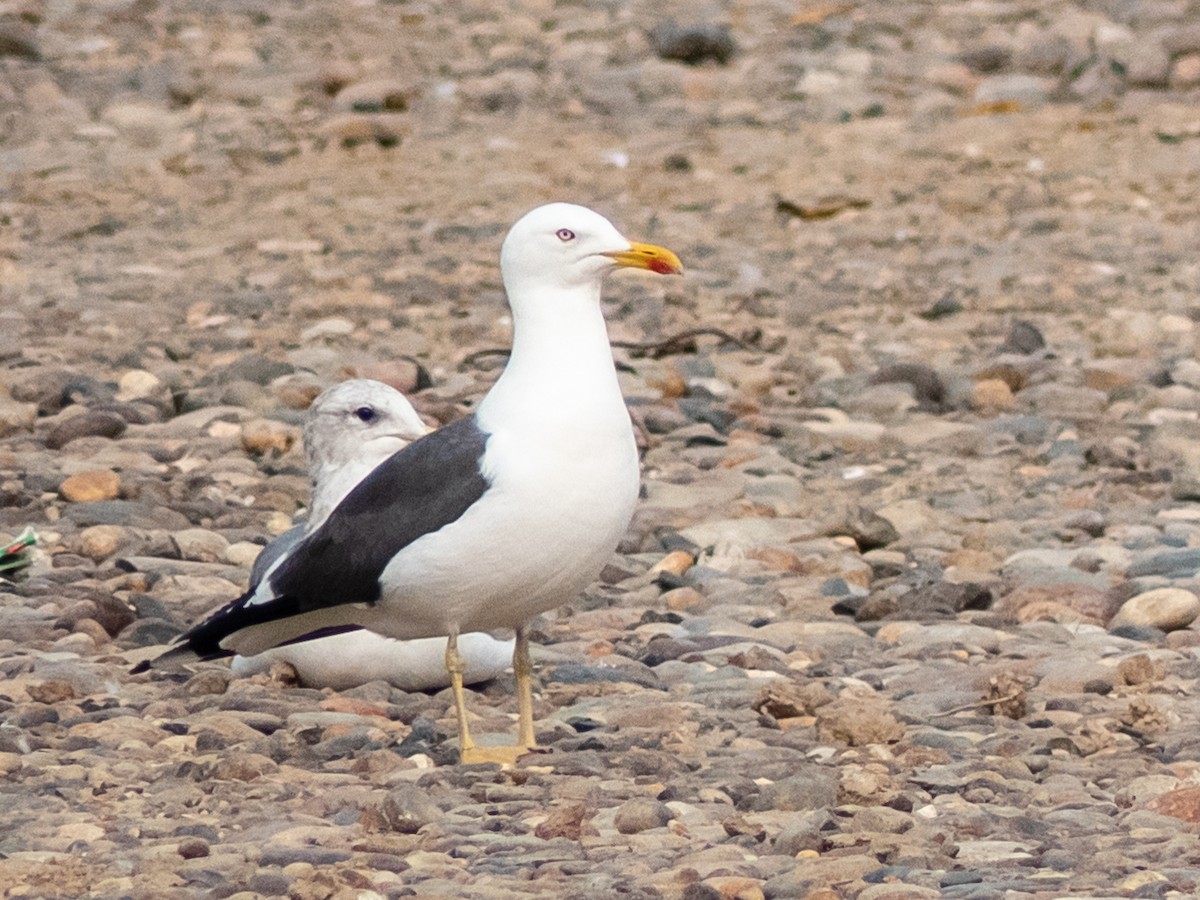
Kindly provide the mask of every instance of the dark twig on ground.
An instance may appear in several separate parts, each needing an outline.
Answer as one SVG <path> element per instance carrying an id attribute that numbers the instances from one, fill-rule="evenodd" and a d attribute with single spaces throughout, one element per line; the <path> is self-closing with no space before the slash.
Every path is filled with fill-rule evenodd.
<path id="1" fill-rule="evenodd" d="M 751 349 L 751 342 L 736 337 L 723 330 L 715 328 L 694 328 L 672 335 L 660 341 L 648 342 L 636 342 L 615 340 L 611 342 L 613 347 L 627 350 L 635 358 L 648 358 L 657 359 L 671 355 L 696 352 L 696 339 L 700 337 L 718 337 L 722 344 L 730 344 L 739 349 L 746 350 Z M 482 360 L 497 357 L 506 358 L 509 354 L 508 348 L 486 348 L 470 354 L 463 359 L 460 368 L 474 367 Z"/>

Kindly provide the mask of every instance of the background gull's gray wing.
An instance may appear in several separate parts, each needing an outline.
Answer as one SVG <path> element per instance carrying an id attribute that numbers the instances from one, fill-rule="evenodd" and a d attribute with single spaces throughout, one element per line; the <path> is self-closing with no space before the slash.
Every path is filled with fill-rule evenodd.
<path id="1" fill-rule="evenodd" d="M 319 528 L 296 544 L 262 585 L 230 603 L 180 637 L 177 650 L 194 652 L 205 659 L 228 655 L 233 651 L 221 646 L 222 640 L 240 630 L 343 604 L 374 604 L 381 596 L 380 576 L 395 556 L 412 542 L 453 522 L 483 496 L 489 485 L 479 467 L 488 439 L 473 416 L 461 419 L 412 443 L 383 462 L 350 491 Z M 281 628 L 280 643 L 301 638 Z M 265 589 L 272 596 L 261 599 Z"/>
<path id="2" fill-rule="evenodd" d="M 305 534 L 306 527 L 303 523 L 292 527 L 269 542 L 263 549 L 253 563 L 249 583 L 251 591 L 257 588 L 273 565 L 288 552 L 301 542 Z"/>

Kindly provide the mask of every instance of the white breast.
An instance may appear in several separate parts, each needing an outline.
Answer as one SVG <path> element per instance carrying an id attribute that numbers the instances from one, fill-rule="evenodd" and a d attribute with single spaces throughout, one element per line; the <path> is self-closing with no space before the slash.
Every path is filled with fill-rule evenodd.
<path id="1" fill-rule="evenodd" d="M 639 465 L 630 419 L 619 388 L 600 308 L 597 284 L 586 291 L 547 298 L 516 330 L 510 364 L 476 411 L 479 426 L 489 437 L 480 468 L 491 486 L 457 521 L 410 544 L 383 571 L 383 598 L 364 625 L 398 638 L 443 634 L 454 627 L 466 631 L 512 627 L 574 598 L 599 572 L 627 529 L 638 494 Z"/>
<path id="2" fill-rule="evenodd" d="M 624 453 L 590 453 L 584 441 L 568 440 L 555 445 L 522 440 L 517 435 L 495 434 L 489 441 L 483 467 L 494 479 L 486 494 L 457 521 L 417 541 L 401 552 L 383 573 L 384 597 L 378 608 L 387 620 L 370 626 L 397 638 L 447 633 L 453 626 L 464 632 L 514 626 L 572 599 L 594 578 L 615 549 L 630 520 L 638 492 L 638 462 L 631 433 Z"/>

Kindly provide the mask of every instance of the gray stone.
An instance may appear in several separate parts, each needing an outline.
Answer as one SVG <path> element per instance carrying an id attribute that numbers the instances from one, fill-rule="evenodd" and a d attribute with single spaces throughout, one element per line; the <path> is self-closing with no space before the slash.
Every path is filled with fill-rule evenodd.
<path id="1" fill-rule="evenodd" d="M 802 771 L 764 786 L 759 794 L 753 799 L 750 808 L 754 810 L 802 811 L 827 809 L 837 804 L 838 790 L 837 772 L 833 769 L 820 766 L 810 765 Z"/>
<path id="2" fill-rule="evenodd" d="M 1163 48 L 1171 57 L 1187 54 L 1200 52 L 1200 24 L 1190 22 L 1171 26 L 1163 32 L 1161 38 Z"/>
<path id="3" fill-rule="evenodd" d="M 1019 42 L 1015 50 L 1014 59 L 1015 68 L 1038 76 L 1057 76 L 1061 74 L 1075 54 L 1074 48 L 1069 40 L 1061 34 L 1046 31 L 1026 40 Z"/>
<path id="4" fill-rule="evenodd" d="M 265 897 L 288 896 L 292 880 L 281 873 L 265 871 L 260 871 L 251 877 L 246 887 L 257 894 Z"/>
<path id="5" fill-rule="evenodd" d="M 1052 85 L 1047 79 L 1025 74 L 1003 74 L 986 77 L 976 88 L 974 99 L 976 103 L 996 103 L 1008 101 L 1030 106 L 1039 106 L 1047 101 Z"/>
<path id="6" fill-rule="evenodd" d="M 655 26 L 648 35 L 652 48 L 660 58 L 695 65 L 708 61 L 713 61 L 722 65 L 728 63 L 735 51 L 734 39 L 728 26 L 700 24 L 679 25 L 672 19 Z"/>
<path id="7" fill-rule="evenodd" d="M 620 834 L 637 834 L 644 831 L 664 826 L 675 816 L 672 810 L 664 803 L 648 798 L 636 798 L 625 801 L 617 808 L 614 819 L 614 824 Z"/>
<path id="8" fill-rule="evenodd" d="M 773 841 L 771 846 L 774 852 L 792 857 L 803 850 L 820 851 L 825 841 L 824 829 L 829 821 L 829 814 L 822 808 L 789 819 Z"/>
<path id="9" fill-rule="evenodd" d="M 440 808 L 416 785 L 406 784 L 393 789 L 382 803 L 381 810 L 383 819 L 392 830 L 405 834 L 414 834 L 426 825 L 441 820 L 444 816 Z"/>
<path id="10" fill-rule="evenodd" d="M 37 40 L 35 28 L 30 23 L 13 18 L 7 18 L 0 22 L 0 57 L 13 57 L 31 61 L 39 60 L 41 56 Z"/>
<path id="11" fill-rule="evenodd" d="M 1200 549 L 1186 549 L 1159 553 L 1133 563 L 1128 567 L 1127 576 L 1131 578 L 1141 578 L 1149 576 L 1162 576 L 1170 578 L 1185 578 L 1194 576 L 1200 569 Z"/>
<path id="12" fill-rule="evenodd" d="M 71 504 L 64 511 L 63 516 L 80 528 L 97 525 L 120 525 L 151 529 L 161 529 L 175 531 L 187 528 L 190 524 L 186 516 L 167 508 L 137 501 L 123 500 L 111 500 Z"/>
<path id="13" fill-rule="evenodd" d="M 277 378 L 295 373 L 295 369 L 291 364 L 270 359 L 259 354 L 248 354 L 223 367 L 214 370 L 200 381 L 200 385 L 216 384 L 231 385 L 237 382 L 248 382 L 258 386 L 266 386 Z"/>
<path id="14" fill-rule="evenodd" d="M 1171 56 L 1159 42 L 1147 39 L 1140 39 L 1131 45 L 1123 61 L 1126 79 L 1131 86 L 1142 87 L 1163 88 L 1167 86 L 1171 64 Z"/>
<path id="15" fill-rule="evenodd" d="M 120 438 L 127 428 L 127 421 L 117 414 L 108 412 L 86 412 L 68 418 L 53 427 L 46 437 L 46 445 L 49 449 L 58 450 L 75 440 L 86 437 Z"/>

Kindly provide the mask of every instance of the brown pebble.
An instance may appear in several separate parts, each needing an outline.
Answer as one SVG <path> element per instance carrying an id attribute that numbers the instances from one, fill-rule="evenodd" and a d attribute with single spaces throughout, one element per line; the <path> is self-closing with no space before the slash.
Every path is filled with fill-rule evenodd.
<path id="1" fill-rule="evenodd" d="M 179 855 L 185 859 L 191 859 L 208 857 L 210 853 L 210 848 L 208 842 L 198 837 L 190 837 L 185 839 L 179 844 L 178 851 Z"/>
<path id="2" fill-rule="evenodd" d="M 999 411 L 1011 409 L 1014 403 L 1014 396 L 1012 390 L 1006 381 L 999 378 L 988 378 L 975 383 L 972 390 L 971 403 L 972 407 L 981 411 Z"/>
<path id="3" fill-rule="evenodd" d="M 125 542 L 128 532 L 125 527 L 116 525 L 95 525 L 82 530 L 77 536 L 78 550 L 81 554 L 97 562 L 102 560 L 117 552 Z"/>
<path id="4" fill-rule="evenodd" d="M 392 79 L 375 79 L 348 85 L 337 93 L 334 108 L 340 112 L 357 113 L 400 113 L 408 110 L 409 105 L 419 92 L 413 84 Z"/>
<path id="5" fill-rule="evenodd" d="M 1185 822 L 1196 823 L 1200 822 L 1200 787 L 1186 787 L 1167 792 L 1151 800 L 1145 804 L 1145 808 L 1162 815 L 1171 817 Z"/>
<path id="6" fill-rule="evenodd" d="M 89 636 L 97 646 L 102 646 L 110 640 L 110 636 L 106 629 L 102 626 L 93 618 L 81 618 L 75 623 L 73 631 L 84 634 Z"/>
<path id="7" fill-rule="evenodd" d="M 26 687 L 26 691 L 34 701 L 48 705 L 77 698 L 77 694 L 72 684 L 62 680 L 50 680 L 37 684 L 31 684 Z"/>
<path id="8" fill-rule="evenodd" d="M 213 768 L 212 775 L 214 779 L 249 782 L 254 781 L 265 775 L 275 771 L 279 767 L 271 759 L 261 754 L 237 752 L 221 757 Z"/>
<path id="9" fill-rule="evenodd" d="M 708 602 L 706 597 L 700 592 L 694 588 L 688 587 L 682 587 L 665 592 L 661 598 L 668 610 L 675 612 L 695 611 L 704 607 Z"/>
<path id="10" fill-rule="evenodd" d="M 282 386 L 277 389 L 276 394 L 280 402 L 289 408 L 297 410 L 307 410 L 312 403 L 320 393 L 322 389 L 319 384 L 311 382 L 294 382 Z"/>
<path id="11" fill-rule="evenodd" d="M 180 688 L 179 694 L 192 697 L 217 694 L 225 694 L 232 676 L 228 670 L 214 669 L 201 670 Z"/>
<path id="12" fill-rule="evenodd" d="M 1117 673 L 1124 680 L 1125 684 L 1132 685 L 1144 684 L 1160 680 L 1164 676 L 1159 667 L 1145 654 L 1139 654 L 1121 661 L 1117 667 Z"/>
<path id="13" fill-rule="evenodd" d="M 114 499 L 119 496 L 121 481 L 119 474 L 109 470 L 92 470 L 78 473 L 65 479 L 60 486 L 59 492 L 62 497 L 70 502 L 93 502 Z"/>
<path id="14" fill-rule="evenodd" d="M 1200 83 L 1200 54 L 1190 54 L 1179 57 L 1175 62 L 1170 73 L 1170 82 L 1173 87 L 1189 87 Z"/>
<path id="15" fill-rule="evenodd" d="M 355 66 L 345 60 L 332 60 L 324 63 L 321 67 L 319 74 L 322 91 L 331 96 L 336 94 L 353 81 L 357 73 Z"/>
<path id="16" fill-rule="evenodd" d="M 835 698 L 828 690 L 818 683 L 800 685 L 783 680 L 765 685 L 751 707 L 756 711 L 768 715 L 776 719 L 789 719 L 811 715 L 815 710 L 832 702 Z"/>
<path id="17" fill-rule="evenodd" d="M 393 147 L 399 145 L 403 137 L 403 128 L 393 115 L 385 114 L 347 114 L 333 117 L 322 127 L 322 132 L 342 146 L 348 148 L 364 144 L 375 143 L 383 147 Z"/>
<path id="18" fill-rule="evenodd" d="M 423 371 L 414 361 L 404 359 L 372 361 L 353 372 L 346 372 L 350 376 L 377 380 L 407 395 L 420 389 Z"/>
<path id="19" fill-rule="evenodd" d="M 702 885 L 713 889 L 721 900 L 763 900 L 764 896 L 760 881 L 745 876 L 725 875 L 713 875 L 701 882 Z"/>
<path id="20" fill-rule="evenodd" d="M 551 809 L 544 821 L 535 828 L 535 834 L 539 839 L 550 840 L 557 838 L 564 838 L 576 842 L 588 829 L 583 823 L 588 811 L 587 806 L 581 803 L 569 803 Z"/>
<path id="21" fill-rule="evenodd" d="M 987 380 L 996 379 L 1004 381 L 1013 393 L 1017 393 L 1024 388 L 1028 381 L 1028 373 L 1017 366 L 1005 363 L 997 363 L 976 371 L 973 376 L 977 382 Z"/>
<path id="22" fill-rule="evenodd" d="M 681 575 L 695 564 L 695 557 L 683 550 L 675 550 L 665 556 L 648 571 L 651 576 L 664 572 L 676 575 Z"/>
<path id="23" fill-rule="evenodd" d="M 92 617 L 110 637 L 114 637 L 122 631 L 136 619 L 136 614 L 133 608 L 123 600 L 116 596 L 110 595 L 97 595 L 93 600 L 96 611 Z"/>
<path id="24" fill-rule="evenodd" d="M 273 420 L 260 419 L 248 422 L 241 428 L 241 446 L 246 452 L 256 455 L 265 455 L 269 453 L 280 455 L 287 453 L 299 438 L 299 429 Z"/>
<path id="25" fill-rule="evenodd" d="M 754 559 L 765 564 L 768 568 L 781 572 L 797 572 L 802 571 L 800 559 L 793 551 L 777 547 L 764 546 L 752 548 L 746 551 L 747 558 Z"/>

